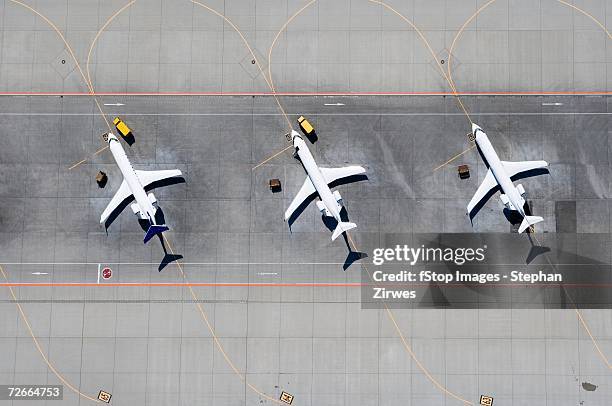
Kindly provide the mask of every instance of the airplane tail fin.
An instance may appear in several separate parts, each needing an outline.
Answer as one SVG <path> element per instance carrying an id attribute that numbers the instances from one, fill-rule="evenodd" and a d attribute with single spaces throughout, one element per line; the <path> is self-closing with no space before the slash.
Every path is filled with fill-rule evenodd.
<path id="1" fill-rule="evenodd" d="M 519 228 L 519 233 L 523 232 L 532 225 L 543 221 L 543 218 L 538 216 L 525 216 Z"/>
<path id="2" fill-rule="evenodd" d="M 169 229 L 170 228 L 165 225 L 157 225 L 154 224 L 150 225 L 146 233 L 144 238 L 144 242 L 145 244 L 152 238 L 156 235 L 169 230 Z"/>
<path id="3" fill-rule="evenodd" d="M 339 222 L 332 235 L 332 241 L 336 239 L 338 237 L 343 233 L 352 229 L 356 228 L 357 226 L 356 224 L 348 222 Z"/>

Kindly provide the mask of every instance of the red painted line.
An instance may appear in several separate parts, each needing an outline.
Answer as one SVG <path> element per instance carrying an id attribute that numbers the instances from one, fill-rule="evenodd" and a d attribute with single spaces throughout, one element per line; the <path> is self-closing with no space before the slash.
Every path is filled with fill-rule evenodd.
<path id="1" fill-rule="evenodd" d="M 187 286 L 196 287 L 355 287 L 372 286 L 381 287 L 388 286 L 397 288 L 418 287 L 479 287 L 483 288 L 492 287 L 595 287 L 603 287 L 608 288 L 612 287 L 612 283 L 603 284 L 587 283 L 569 283 L 565 284 L 561 283 L 498 283 L 485 284 L 475 283 L 461 283 L 437 284 L 423 283 L 399 284 L 351 283 L 128 283 L 108 283 L 104 282 L 100 283 L 43 283 L 13 282 L 15 283 L 0 283 L 0 287 L 103 287 L 189 287 Z"/>
<path id="2" fill-rule="evenodd" d="M 96 283 L 29 283 L 0 283 L 0 287 L 6 286 L 17 287 L 66 287 L 70 286 L 85 287 L 95 287 L 99 286 L 116 287 L 184 287 L 190 286 L 195 287 L 284 287 L 309 287 L 354 286 L 360 286 L 363 284 L 357 283 L 128 283 L 110 283 L 106 282 Z"/>
<path id="3" fill-rule="evenodd" d="M 162 93 L 158 92 L 95 92 L 96 96 L 202 96 L 297 96 L 425 96 L 429 95 L 434 96 L 456 96 L 451 92 L 279 92 L 277 93 L 265 92 L 166 92 Z M 494 96 L 498 95 L 503 96 L 544 96 L 567 95 L 612 95 L 612 91 L 549 91 L 545 92 L 529 91 L 501 92 L 468 92 L 459 92 L 457 96 Z M 92 96 L 92 94 L 85 92 L 0 92 L 0 96 Z"/>

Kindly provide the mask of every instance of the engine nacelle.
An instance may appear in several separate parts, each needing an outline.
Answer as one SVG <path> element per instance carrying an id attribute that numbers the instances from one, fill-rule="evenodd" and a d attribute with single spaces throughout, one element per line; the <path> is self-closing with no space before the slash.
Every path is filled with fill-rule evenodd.
<path id="1" fill-rule="evenodd" d="M 323 202 L 319 200 L 319 201 L 316 202 L 317 207 L 321 213 L 323 215 L 329 217 L 331 216 L 331 214 Z"/>
<path id="2" fill-rule="evenodd" d="M 141 211 L 140 206 L 136 203 L 132 203 L 130 206 L 131 209 L 133 213 L 139 217 L 141 219 L 146 219 L 146 217 Z"/>
<path id="3" fill-rule="evenodd" d="M 527 193 L 526 192 L 523 186 L 521 185 L 523 184 L 518 184 L 516 187 L 517 190 L 520 195 L 523 196 Z"/>
<path id="4" fill-rule="evenodd" d="M 514 209 L 509 199 L 506 194 L 500 194 L 500 199 L 502 203 L 507 209 L 514 210 Z"/>
<path id="5" fill-rule="evenodd" d="M 340 191 L 334 191 L 333 194 L 334 197 L 337 202 L 340 206 L 343 206 L 343 201 L 341 196 L 339 192 Z"/>
<path id="6" fill-rule="evenodd" d="M 157 200 L 153 193 L 149 193 L 148 196 L 148 198 L 152 205 L 157 206 Z"/>

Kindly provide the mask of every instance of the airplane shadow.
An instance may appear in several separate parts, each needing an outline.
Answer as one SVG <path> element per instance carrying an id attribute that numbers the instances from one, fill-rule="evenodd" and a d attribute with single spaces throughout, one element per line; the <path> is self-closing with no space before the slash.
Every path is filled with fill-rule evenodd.
<path id="1" fill-rule="evenodd" d="M 521 224 L 523 218 L 522 217 L 516 210 L 511 210 L 507 208 L 503 208 L 503 213 L 507 221 L 512 225 L 516 225 Z"/>
<path id="2" fill-rule="evenodd" d="M 351 265 L 357 261 L 368 257 L 367 253 L 364 252 L 354 251 L 345 232 L 342 235 L 346 246 L 348 250 L 348 253 L 343 264 L 343 270 L 346 271 Z M 332 232 L 334 231 L 338 223 L 335 218 L 322 215 L 322 220 L 326 227 Z M 346 210 L 343 206 L 340 213 L 341 220 L 346 222 L 350 221 Z"/>
<path id="3" fill-rule="evenodd" d="M 158 267 L 158 271 L 161 272 L 167 265 L 183 258 L 183 256 L 179 254 L 173 254 L 168 252 L 165 243 L 164 239 L 162 234 L 157 234 L 164 252 L 164 256 L 161 262 Z M 157 224 L 165 224 L 165 216 L 161 207 L 158 207 L 155 216 L 155 220 Z M 138 219 L 139 224 L 143 231 L 146 232 L 149 226 L 149 221 L 141 219 Z"/>
<path id="4" fill-rule="evenodd" d="M 166 249 L 164 240 L 161 234 L 158 235 L 161 245 L 164 251 L 164 256 L 161 262 L 158 267 L 158 272 L 160 272 L 169 264 L 179 260 L 183 258 L 183 256 L 179 254 L 176 254 L 168 253 L 167 249 Z"/>
<path id="5" fill-rule="evenodd" d="M 106 230 L 115 220 L 128 205 L 134 201 L 133 195 L 129 195 L 131 196 L 121 202 L 116 209 L 112 212 L 104 224 Z M 176 184 L 185 183 L 184 177 L 175 177 L 167 179 L 152 183 L 144 188 L 146 192 L 150 192 L 149 191 L 159 187 L 162 187 Z M 164 224 L 163 222 L 158 224 Z"/>
<path id="6" fill-rule="evenodd" d="M 487 193 L 484 198 L 479 201 L 477 205 L 473 208 L 471 213 L 468 213 L 470 221 L 473 222 L 473 219 L 484 206 L 491 197 L 496 193 L 501 191 L 501 189 L 498 185 Z M 523 172 L 512 177 L 511 178 L 512 182 L 523 179 L 527 178 L 541 175 L 546 174 L 551 174 L 547 168 L 539 168 L 532 170 Z M 484 161 L 484 156 L 481 155 Z M 488 166 L 485 159 L 485 164 Z"/>
<path id="7" fill-rule="evenodd" d="M 507 208 L 503 208 L 503 213 L 507 221 L 513 226 L 519 225 L 523 222 L 523 217 L 515 210 L 511 210 Z M 527 201 L 525 201 L 523 208 L 524 211 L 527 216 L 531 216 L 532 212 L 530 207 Z M 528 234 L 532 232 L 530 227 L 526 230 Z"/>
<path id="8" fill-rule="evenodd" d="M 318 195 L 316 192 L 309 196 L 302 203 L 287 220 L 290 229 L 291 226 L 309 205 L 311 203 L 315 200 Z M 366 174 L 356 175 L 347 177 L 330 183 L 329 185 L 330 189 L 332 189 L 338 186 L 365 180 L 369 180 Z"/>

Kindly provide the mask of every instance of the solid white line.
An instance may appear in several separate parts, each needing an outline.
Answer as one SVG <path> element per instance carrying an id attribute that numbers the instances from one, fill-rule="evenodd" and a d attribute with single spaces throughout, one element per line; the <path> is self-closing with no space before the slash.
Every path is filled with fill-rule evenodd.
<path id="1" fill-rule="evenodd" d="M 99 285 L 100 281 L 100 269 L 101 265 L 102 264 L 98 263 L 97 276 L 97 282 Z"/>

